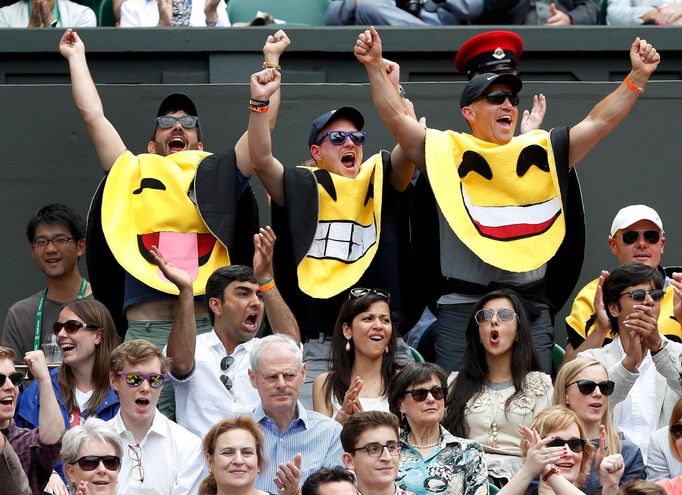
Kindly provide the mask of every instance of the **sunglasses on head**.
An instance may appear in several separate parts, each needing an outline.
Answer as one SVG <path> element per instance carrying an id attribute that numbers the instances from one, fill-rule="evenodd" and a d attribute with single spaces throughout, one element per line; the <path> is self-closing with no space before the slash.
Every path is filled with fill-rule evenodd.
<path id="1" fill-rule="evenodd" d="M 343 145 L 348 137 L 349 137 L 354 145 L 362 145 L 365 141 L 366 135 L 366 131 L 330 131 L 321 136 L 315 143 L 318 146 L 328 137 L 331 143 L 338 146 Z"/>
<path id="2" fill-rule="evenodd" d="M 495 105 L 502 105 L 507 98 L 512 106 L 518 106 L 520 99 L 518 95 L 510 92 L 502 91 L 494 91 L 483 96 L 480 98 L 485 98 L 489 103 Z"/>
<path id="3" fill-rule="evenodd" d="M 148 381 L 150 387 L 157 389 L 162 387 L 167 377 L 166 373 L 149 374 L 140 372 L 135 372 L 117 371 L 116 375 L 125 377 L 125 381 L 128 386 L 134 387 L 138 387 L 142 384 L 144 380 Z"/>
<path id="4" fill-rule="evenodd" d="M 566 385 L 566 388 L 574 384 L 576 384 L 579 390 L 583 395 L 587 395 L 592 394 L 598 386 L 600 391 L 604 396 L 609 396 L 613 393 L 615 385 L 614 381 L 608 380 L 597 383 L 591 380 L 583 379 L 585 380 L 578 380 L 570 383 Z"/>
<path id="5" fill-rule="evenodd" d="M 60 333 L 63 328 L 67 333 L 72 334 L 77 332 L 82 328 L 86 328 L 95 330 L 100 328 L 99 326 L 85 323 L 81 322 L 77 320 L 69 320 L 65 322 L 55 322 L 52 327 L 53 333 L 56 335 Z"/>
<path id="6" fill-rule="evenodd" d="M 655 303 L 659 301 L 665 296 L 665 291 L 660 289 L 650 290 L 652 291 L 646 291 L 642 289 L 637 289 L 627 292 L 621 293 L 619 297 L 630 295 L 634 303 L 640 304 L 644 303 L 648 294 Z"/>
<path id="7" fill-rule="evenodd" d="M 415 401 L 420 402 L 424 401 L 428 396 L 429 392 L 435 400 L 441 400 L 445 398 L 446 394 L 446 389 L 443 387 L 435 387 L 431 389 L 416 389 L 408 390 L 403 393 L 403 396 L 410 394 Z"/>
<path id="8" fill-rule="evenodd" d="M 186 129 L 190 129 L 196 127 L 199 120 L 197 116 L 186 115 L 182 116 L 172 116 L 169 115 L 165 116 L 160 116 L 155 118 L 159 127 L 163 129 L 168 129 L 174 126 L 176 122 L 180 122 L 181 126 Z"/>
<path id="9" fill-rule="evenodd" d="M 116 471 L 121 467 L 121 460 L 118 456 L 112 455 L 101 456 L 89 455 L 80 458 L 72 464 L 78 464 L 83 471 L 92 471 L 96 469 L 101 462 L 107 470 Z"/>
<path id="10" fill-rule="evenodd" d="M 514 310 L 510 308 L 499 308 L 495 310 L 489 309 L 482 309 L 476 312 L 474 316 L 475 321 L 479 324 L 491 321 L 495 314 L 499 320 L 503 322 L 509 322 L 513 320 L 517 316 Z"/>
<path id="11" fill-rule="evenodd" d="M 629 230 L 624 232 L 619 236 L 614 237 L 621 237 L 624 244 L 631 245 L 637 242 L 640 238 L 640 233 L 641 233 L 645 241 L 650 244 L 655 244 L 659 242 L 661 235 L 659 231 L 653 230 L 639 231 L 633 230 Z"/>
<path id="12" fill-rule="evenodd" d="M 583 452 L 586 443 L 585 439 L 578 438 L 574 438 L 566 440 L 560 438 L 556 438 L 547 444 L 547 447 L 563 447 L 564 445 L 568 445 L 569 449 L 575 453 L 579 453 Z"/>
<path id="13" fill-rule="evenodd" d="M 363 297 L 369 294 L 373 294 L 385 299 L 388 302 L 390 302 L 390 296 L 389 292 L 382 289 L 362 288 L 358 287 L 350 290 L 349 293 L 349 300 L 352 299 Z"/>
<path id="14" fill-rule="evenodd" d="M 19 372 L 15 372 L 7 375 L 0 373 L 0 387 L 4 386 L 6 382 L 6 379 L 9 379 L 13 386 L 19 386 L 23 379 L 23 374 Z"/>
<path id="15" fill-rule="evenodd" d="M 670 434 L 676 439 L 678 439 L 682 438 L 682 424 L 678 423 L 670 426 L 669 429 Z"/>

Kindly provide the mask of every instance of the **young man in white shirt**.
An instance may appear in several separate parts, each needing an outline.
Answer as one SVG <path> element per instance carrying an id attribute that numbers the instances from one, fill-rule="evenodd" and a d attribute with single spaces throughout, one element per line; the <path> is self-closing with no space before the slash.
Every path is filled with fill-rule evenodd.
<path id="1" fill-rule="evenodd" d="M 162 355 L 156 346 L 145 340 L 137 339 L 126 342 L 115 349 L 111 356 L 110 382 L 112 387 L 118 392 L 121 409 L 111 421 L 127 454 L 123 456 L 117 491 L 121 495 L 177 495 L 197 492 L 200 483 L 206 472 L 201 439 L 181 426 L 166 418 L 156 407 L 169 367 L 168 359 Z"/>

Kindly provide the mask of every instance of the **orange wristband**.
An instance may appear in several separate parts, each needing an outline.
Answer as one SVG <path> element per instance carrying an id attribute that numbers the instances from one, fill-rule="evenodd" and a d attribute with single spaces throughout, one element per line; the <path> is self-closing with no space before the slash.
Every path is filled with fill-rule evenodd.
<path id="1" fill-rule="evenodd" d="M 635 85 L 631 78 L 629 74 L 628 74 L 624 80 L 624 82 L 629 89 L 638 95 L 644 93 L 645 89 L 646 88 L 639 87 Z"/>
<path id="2" fill-rule="evenodd" d="M 275 283 L 273 279 L 269 279 L 261 283 L 259 283 L 259 288 L 261 292 L 262 293 L 266 292 L 275 288 Z"/>

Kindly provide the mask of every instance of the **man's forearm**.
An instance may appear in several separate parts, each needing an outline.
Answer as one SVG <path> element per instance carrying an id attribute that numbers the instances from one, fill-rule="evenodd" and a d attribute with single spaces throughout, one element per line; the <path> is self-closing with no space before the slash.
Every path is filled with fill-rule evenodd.
<path id="1" fill-rule="evenodd" d="M 282 297 L 276 286 L 266 292 L 262 293 L 263 300 L 265 304 L 265 308 L 269 323 L 274 333 L 279 333 L 288 335 L 294 339 L 299 344 L 301 339 L 299 327 L 295 317 Z"/>
<path id="2" fill-rule="evenodd" d="M 40 381 L 39 386 L 40 403 L 39 412 L 39 433 L 41 442 L 46 445 L 54 445 L 60 440 L 65 430 L 65 425 L 61 410 L 55 395 L 49 375 L 47 378 Z"/>
<path id="3" fill-rule="evenodd" d="M 194 310 L 194 295 L 192 289 L 182 289 L 178 297 L 172 328 L 169 336 L 167 348 L 167 356 L 172 359 L 171 368 L 173 375 L 177 378 L 183 378 L 189 374 L 193 368 L 196 343 L 196 324 Z"/>

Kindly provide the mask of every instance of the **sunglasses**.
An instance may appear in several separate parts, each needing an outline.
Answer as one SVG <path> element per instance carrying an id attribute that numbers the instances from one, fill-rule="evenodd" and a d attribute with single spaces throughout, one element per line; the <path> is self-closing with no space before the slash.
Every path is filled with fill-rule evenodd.
<path id="1" fill-rule="evenodd" d="M 616 237 L 621 237 L 624 244 L 631 245 L 637 242 L 640 238 L 640 233 L 641 233 L 645 241 L 650 244 L 655 244 L 659 242 L 661 236 L 660 232 L 655 230 L 640 231 L 632 230 L 623 232 L 620 236 L 613 236 Z"/>
<path id="2" fill-rule="evenodd" d="M 347 138 L 350 138 L 353 144 L 358 145 L 362 145 L 365 141 L 366 135 L 366 131 L 330 131 L 321 136 L 314 144 L 319 145 L 328 137 L 330 142 L 334 145 L 340 146 L 344 144 Z"/>
<path id="3" fill-rule="evenodd" d="M 608 380 L 597 383 L 591 380 L 583 379 L 585 380 L 578 380 L 570 383 L 566 385 L 566 388 L 574 384 L 576 384 L 579 390 L 583 395 L 587 395 L 592 394 L 598 386 L 600 391 L 604 396 L 609 396 L 613 393 L 615 385 L 614 381 Z"/>
<path id="4" fill-rule="evenodd" d="M 634 289 L 636 290 L 625 292 L 620 294 L 619 297 L 630 295 L 632 299 L 635 303 L 640 304 L 644 303 L 648 294 L 655 303 L 659 301 L 663 298 L 665 294 L 665 290 L 658 289 L 650 291 L 646 291 L 642 289 Z"/>
<path id="5" fill-rule="evenodd" d="M 403 396 L 410 394 L 415 402 L 421 402 L 427 399 L 429 392 L 435 400 L 441 400 L 445 398 L 446 394 L 446 389 L 443 387 L 435 387 L 431 389 L 416 389 L 408 390 L 403 393 Z"/>
<path id="6" fill-rule="evenodd" d="M 166 373 L 149 374 L 140 372 L 135 372 L 117 371 L 116 375 L 125 377 L 126 385 L 133 387 L 139 387 L 145 379 L 149 382 L 150 387 L 157 389 L 162 387 L 167 377 Z"/>
<path id="7" fill-rule="evenodd" d="M 560 438 L 556 438 L 556 439 L 548 443 L 546 447 L 562 447 L 567 444 L 571 451 L 578 453 L 584 452 L 583 451 L 586 443 L 585 439 L 578 438 L 574 438 L 566 440 Z"/>
<path id="8" fill-rule="evenodd" d="M 163 129 L 168 129 L 174 126 L 176 122 L 180 122 L 181 126 L 186 129 L 196 128 L 199 119 L 197 116 L 185 115 L 183 116 L 162 116 L 156 117 L 156 121 L 159 127 Z"/>
<path id="9" fill-rule="evenodd" d="M 682 424 L 678 423 L 670 426 L 669 429 L 670 434 L 676 439 L 678 439 L 682 438 Z"/>
<path id="10" fill-rule="evenodd" d="M 352 449 L 352 452 L 355 452 L 359 450 L 365 450 L 370 457 L 378 458 L 382 456 L 384 448 L 386 448 L 391 456 L 398 456 L 400 453 L 400 446 L 398 442 L 390 441 L 383 445 L 376 442 L 370 443 L 362 447 Z"/>
<path id="11" fill-rule="evenodd" d="M 369 294 L 373 294 L 385 299 L 388 302 L 390 302 L 390 293 L 382 289 L 378 289 L 362 288 L 358 287 L 350 290 L 349 295 L 349 300 L 357 298 L 363 297 Z"/>
<path id="12" fill-rule="evenodd" d="M 489 309 L 482 309 L 476 312 L 474 316 L 475 321 L 479 324 L 491 321 L 494 315 L 496 315 L 498 319 L 503 322 L 509 322 L 513 320 L 517 316 L 514 310 L 510 308 L 499 308 L 495 310 Z"/>
<path id="13" fill-rule="evenodd" d="M 57 336 L 63 328 L 68 334 L 72 334 L 78 332 L 82 328 L 86 328 L 95 330 L 100 328 L 99 326 L 85 323 L 81 322 L 77 320 L 69 320 L 65 322 L 55 322 L 52 327 L 53 333 Z"/>
<path id="14" fill-rule="evenodd" d="M 494 91 L 480 97 L 486 99 L 488 103 L 495 105 L 502 105 L 507 98 L 512 106 L 518 106 L 520 99 L 518 95 L 510 92 L 500 91 Z"/>
<path id="15" fill-rule="evenodd" d="M 233 383 L 227 374 L 227 371 L 234 362 L 234 358 L 231 356 L 225 356 L 221 361 L 220 365 L 221 371 L 220 379 L 225 388 L 229 391 L 233 387 Z"/>
<path id="16" fill-rule="evenodd" d="M 76 462 L 69 464 L 78 464 L 81 469 L 85 471 L 92 471 L 96 469 L 101 462 L 107 470 L 116 471 L 121 467 L 121 460 L 118 456 L 112 455 L 101 456 L 91 455 L 80 457 Z"/>
<path id="17" fill-rule="evenodd" d="M 18 386 L 22 383 L 23 379 L 23 374 L 19 372 L 15 372 L 7 375 L 0 373 L 0 387 L 4 386 L 8 378 L 13 385 L 14 386 Z"/>

